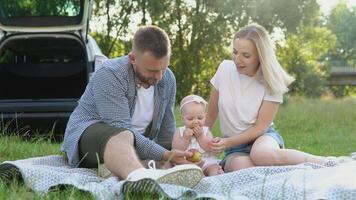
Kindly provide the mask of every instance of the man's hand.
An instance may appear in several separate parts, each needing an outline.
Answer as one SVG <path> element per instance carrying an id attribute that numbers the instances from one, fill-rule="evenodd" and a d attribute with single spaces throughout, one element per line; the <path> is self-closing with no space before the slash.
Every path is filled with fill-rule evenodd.
<path id="1" fill-rule="evenodd" d="M 169 161 L 170 162 L 174 164 L 193 164 L 185 159 L 187 158 L 185 157 L 189 157 L 193 156 L 193 153 L 188 151 L 184 151 L 175 149 L 174 150 L 168 151 L 165 152 L 163 156 L 163 160 Z"/>
<path id="2" fill-rule="evenodd" d="M 190 141 L 194 134 L 194 131 L 193 130 L 189 128 L 185 128 L 184 132 L 183 133 L 183 138 L 188 141 Z"/>

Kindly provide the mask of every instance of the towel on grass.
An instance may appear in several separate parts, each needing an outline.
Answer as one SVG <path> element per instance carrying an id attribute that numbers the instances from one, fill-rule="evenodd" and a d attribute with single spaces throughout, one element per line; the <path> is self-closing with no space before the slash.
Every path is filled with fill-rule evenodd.
<path id="1" fill-rule="evenodd" d="M 26 185 L 34 191 L 44 195 L 49 192 L 51 188 L 66 185 L 73 186 L 81 190 L 89 192 L 97 199 L 103 200 L 108 199 L 121 199 L 126 195 L 136 195 L 141 192 L 146 196 L 162 195 L 171 198 L 175 199 L 183 197 L 186 199 L 193 199 L 203 197 L 209 197 L 215 199 L 336 199 L 356 199 L 356 161 L 351 159 L 347 162 L 338 164 L 331 164 L 329 167 L 308 163 L 290 166 L 281 166 L 255 167 L 241 170 L 234 172 L 212 177 L 205 177 L 195 188 L 191 189 L 173 185 L 165 184 L 160 184 L 150 179 L 146 179 L 136 182 L 129 182 L 121 180 L 115 177 L 104 179 L 98 176 L 96 170 L 80 168 L 70 168 L 63 156 L 57 155 L 49 155 L 51 156 L 38 157 L 21 160 L 3 162 L 0 166 L 0 178 L 5 179 L 10 179 L 17 175 L 17 177 L 22 179 Z"/>

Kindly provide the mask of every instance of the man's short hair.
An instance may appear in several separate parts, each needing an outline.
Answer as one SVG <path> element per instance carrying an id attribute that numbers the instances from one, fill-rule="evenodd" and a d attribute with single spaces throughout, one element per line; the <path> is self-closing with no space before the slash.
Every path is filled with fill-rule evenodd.
<path id="1" fill-rule="evenodd" d="M 151 52 L 156 58 L 161 58 L 170 54 L 170 41 L 165 31 L 162 29 L 156 26 L 150 25 L 152 26 L 148 26 L 140 27 L 136 33 L 135 33 L 133 41 L 133 50 L 136 51 L 143 53 L 147 51 Z"/>

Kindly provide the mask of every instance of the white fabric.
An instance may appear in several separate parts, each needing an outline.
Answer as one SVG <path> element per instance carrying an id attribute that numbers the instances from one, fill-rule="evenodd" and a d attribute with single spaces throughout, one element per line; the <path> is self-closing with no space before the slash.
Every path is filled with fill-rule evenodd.
<path id="1" fill-rule="evenodd" d="M 189 146 L 188 144 L 187 150 L 190 149 L 195 149 L 199 151 L 203 155 L 205 155 L 205 151 L 199 144 L 196 138 L 193 136 L 190 141 Z M 179 134 L 181 138 L 183 138 L 184 132 L 186 128 L 184 125 L 183 127 L 179 127 Z M 203 130 L 204 135 L 206 135 L 209 129 L 209 128 L 205 126 L 204 125 Z"/>
<path id="2" fill-rule="evenodd" d="M 195 149 L 202 153 L 202 159 L 204 162 L 202 169 L 204 170 L 209 166 L 214 164 L 218 164 L 220 161 L 220 160 L 211 155 L 202 148 L 199 144 L 196 138 L 193 136 L 190 141 L 189 146 L 188 144 L 187 150 L 191 149 Z M 179 131 L 180 137 L 183 137 L 184 131 L 186 128 L 184 125 L 183 127 L 179 127 Z M 209 127 L 204 126 L 203 128 L 203 132 L 205 136 L 206 136 L 209 130 Z"/>
<path id="3" fill-rule="evenodd" d="M 145 167 L 139 168 L 133 171 L 127 176 L 127 180 L 137 180 L 141 179 L 143 175 L 149 174 L 151 172 L 152 174 L 152 171 L 150 169 L 156 169 L 156 165 L 154 160 L 150 160 L 148 163 L 148 165 L 149 169 L 144 168 Z"/>
<path id="4" fill-rule="evenodd" d="M 219 91 L 219 99 L 218 104 L 220 127 L 224 137 L 228 137 L 237 134 L 241 133 L 253 125 L 256 121 L 259 109 L 264 100 L 282 103 L 283 99 L 283 95 L 269 95 L 269 94 L 263 83 L 262 71 L 260 69 L 253 78 L 246 75 L 239 74 L 233 61 L 229 60 L 225 60 L 220 65 L 217 71 L 211 80 L 211 83 L 215 89 Z"/>
<path id="5" fill-rule="evenodd" d="M 94 73 L 100 69 L 101 67 L 102 69 L 102 65 L 105 60 L 109 60 L 108 59 L 105 55 L 101 54 L 102 55 L 95 55 L 94 57 L 95 63 L 94 67 L 95 65 L 95 68 Z"/>
<path id="6" fill-rule="evenodd" d="M 286 166 L 254 167 L 229 173 L 204 178 L 193 190 L 175 185 L 159 184 L 164 191 L 170 198 L 177 199 L 184 194 L 191 195 L 195 194 L 197 198 L 204 197 L 212 197 L 223 200 L 228 199 L 285 199 L 283 200 L 321 199 L 335 200 L 344 199 L 356 199 L 356 161 L 349 162 L 340 164 L 333 167 L 328 167 L 307 163 L 305 164 Z M 61 155 L 53 155 L 48 156 L 8 162 L 4 162 L 15 166 L 19 169 L 21 173 L 26 186 L 30 188 L 34 191 L 43 195 L 47 193 L 51 187 L 62 185 L 71 185 L 81 190 L 88 191 L 97 199 L 103 200 L 110 199 L 123 199 L 122 186 L 126 183 L 115 177 L 104 179 L 98 176 L 96 170 L 79 168 L 71 168 Z M 151 193 L 158 192 L 156 190 Z"/>
<path id="7" fill-rule="evenodd" d="M 136 174 L 141 174 L 145 172 L 146 172 L 147 169 L 143 167 L 141 168 L 139 168 L 129 173 L 127 177 L 127 180 L 132 180 L 130 179 L 135 180 L 136 178 Z"/>
<path id="8" fill-rule="evenodd" d="M 139 87 L 137 90 L 137 95 L 134 113 L 132 117 L 132 127 L 142 134 L 144 133 L 147 127 L 151 122 L 153 117 L 154 103 L 154 86 L 150 86 L 149 88 Z"/>
<path id="9" fill-rule="evenodd" d="M 189 100 L 188 100 L 182 104 L 180 105 L 180 109 L 181 111 L 184 106 L 185 105 L 192 102 L 195 102 L 200 104 L 201 103 L 205 105 L 209 104 L 201 97 L 199 96 L 194 96 Z"/>

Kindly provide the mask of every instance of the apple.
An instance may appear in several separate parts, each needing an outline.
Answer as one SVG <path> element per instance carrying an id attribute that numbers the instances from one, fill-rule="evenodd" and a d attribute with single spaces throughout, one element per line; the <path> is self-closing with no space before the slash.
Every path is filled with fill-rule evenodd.
<path id="1" fill-rule="evenodd" d="M 192 152 L 193 154 L 192 156 L 187 158 L 188 161 L 191 162 L 198 162 L 200 161 L 202 156 L 201 152 L 200 152 L 196 149 L 189 149 L 188 151 Z"/>

